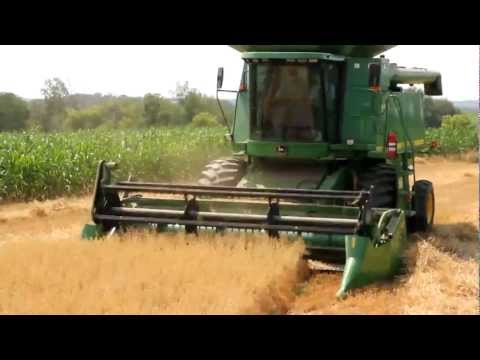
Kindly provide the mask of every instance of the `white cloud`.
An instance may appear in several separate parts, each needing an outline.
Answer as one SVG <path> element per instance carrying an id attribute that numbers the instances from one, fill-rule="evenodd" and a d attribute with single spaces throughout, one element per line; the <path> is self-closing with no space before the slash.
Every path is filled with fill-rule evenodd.
<path id="1" fill-rule="evenodd" d="M 236 51 L 227 46 L 215 45 L 202 46 L 198 45 L 139 46 L 9 46 L 0 46 L 0 91 L 10 91 L 27 98 L 40 98 L 40 90 L 45 80 L 54 77 L 63 78 L 72 93 L 111 93 L 116 95 L 143 96 L 146 92 L 160 93 L 166 96 L 175 88 L 177 82 L 189 81 L 190 86 L 211 95 L 215 93 L 217 67 L 221 66 L 225 67 L 225 77 L 224 88 L 236 89 L 239 85 L 240 75 L 243 63 Z M 403 66 L 416 66 L 442 71 L 445 97 L 456 100 L 478 99 L 479 52 L 477 46 L 410 46 L 404 45 L 388 51 L 385 56 Z"/>

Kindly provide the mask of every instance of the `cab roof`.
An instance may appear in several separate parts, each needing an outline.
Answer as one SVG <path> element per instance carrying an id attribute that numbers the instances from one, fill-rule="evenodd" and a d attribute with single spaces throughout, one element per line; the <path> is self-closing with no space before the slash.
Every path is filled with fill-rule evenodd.
<path id="1" fill-rule="evenodd" d="M 374 57 L 398 45 L 229 45 L 233 48 L 240 52 L 315 52 L 328 53 L 336 55 L 355 57 Z"/>

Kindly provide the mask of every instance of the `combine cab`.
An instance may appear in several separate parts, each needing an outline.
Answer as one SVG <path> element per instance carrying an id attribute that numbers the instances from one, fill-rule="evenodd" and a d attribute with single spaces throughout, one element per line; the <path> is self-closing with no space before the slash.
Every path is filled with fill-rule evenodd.
<path id="1" fill-rule="evenodd" d="M 233 47 L 242 52 L 245 62 L 233 124 L 227 124 L 235 155 L 231 158 L 215 160 L 206 166 L 196 185 L 180 185 L 127 181 L 114 181 L 112 172 L 117 165 L 101 161 L 98 168 L 92 212 L 93 224 L 84 226 L 83 238 L 94 238 L 135 226 L 147 226 L 160 231 L 183 231 L 196 234 L 201 231 L 232 231 L 261 232 L 273 237 L 286 236 L 304 241 L 307 249 L 305 256 L 313 270 L 343 272 L 342 284 L 336 295 L 343 296 L 351 289 L 394 276 L 399 270 L 408 232 L 429 230 L 433 224 L 434 206 L 433 185 L 427 181 L 415 179 L 414 153 L 424 142 L 423 92 L 412 88 L 405 90 L 400 84 L 424 84 L 425 94 L 441 95 L 441 74 L 421 69 L 405 69 L 389 63 L 385 58 L 371 58 L 392 46 L 386 45 L 364 46 L 265 46 L 241 45 Z M 223 69 L 218 70 L 218 91 L 222 91 Z"/>

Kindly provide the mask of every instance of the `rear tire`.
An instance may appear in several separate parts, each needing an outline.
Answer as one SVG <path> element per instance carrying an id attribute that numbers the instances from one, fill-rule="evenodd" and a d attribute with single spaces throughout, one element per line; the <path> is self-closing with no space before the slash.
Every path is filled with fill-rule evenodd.
<path id="1" fill-rule="evenodd" d="M 370 206 L 376 208 L 396 208 L 397 190 L 396 188 L 397 178 L 394 167 L 383 163 L 372 166 L 358 174 L 358 188 L 361 190 L 370 190 L 371 186 L 375 186 L 370 198 Z"/>
<path id="2" fill-rule="evenodd" d="M 413 208 L 416 213 L 410 220 L 410 227 L 412 232 L 429 232 L 433 228 L 435 209 L 435 201 L 433 185 L 430 181 L 424 180 L 420 180 L 415 182 L 413 189 L 415 194 L 412 200 Z"/>
<path id="3" fill-rule="evenodd" d="M 206 186 L 236 186 L 244 176 L 246 171 L 246 162 L 240 158 L 230 158 L 226 159 L 221 159 L 212 161 L 206 165 L 198 182 L 199 185 Z"/>

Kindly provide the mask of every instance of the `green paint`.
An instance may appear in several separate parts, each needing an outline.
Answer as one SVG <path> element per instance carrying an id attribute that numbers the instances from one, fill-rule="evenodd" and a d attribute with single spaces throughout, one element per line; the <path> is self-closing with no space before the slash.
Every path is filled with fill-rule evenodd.
<path id="1" fill-rule="evenodd" d="M 346 236 L 345 244 L 346 254 L 346 263 L 341 285 L 337 293 L 338 298 L 344 297 L 349 290 L 356 288 L 361 287 L 376 281 L 389 279 L 398 273 L 401 264 L 402 254 L 406 247 L 407 241 L 407 236 L 404 211 L 390 220 L 393 223 L 398 223 L 393 232 L 394 238 L 381 246 L 375 246 L 372 238 L 361 236 Z"/>
<path id="2" fill-rule="evenodd" d="M 339 249 L 345 249 L 345 235 L 329 234 L 317 234 L 315 235 L 311 235 L 303 237 L 305 244 L 308 249 L 326 249 L 330 248 Z"/>
<path id="3" fill-rule="evenodd" d="M 101 225 L 85 224 L 81 235 L 82 239 L 87 240 L 92 240 L 97 239 L 103 236 L 104 234 L 103 228 Z"/>
<path id="4" fill-rule="evenodd" d="M 324 180 L 321 185 L 319 189 L 324 190 L 337 190 L 348 189 L 351 182 L 351 176 L 350 169 L 346 167 L 343 167 L 328 175 Z"/>
<path id="5" fill-rule="evenodd" d="M 280 142 L 258 141 L 251 140 L 247 143 L 247 147 L 246 149 L 248 154 L 255 157 L 271 157 L 281 159 L 287 158 L 296 159 L 321 159 L 326 157 L 329 155 L 328 144 L 324 143 L 304 143 Z M 286 151 L 280 151 L 282 146 Z"/>

